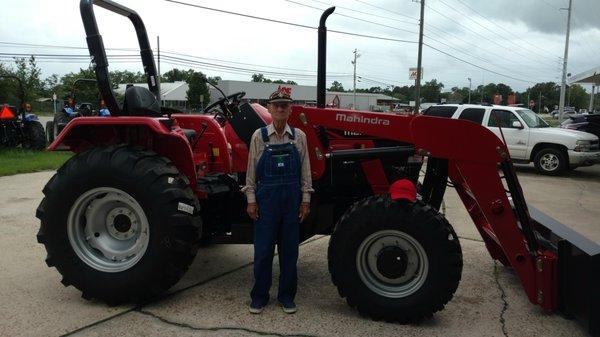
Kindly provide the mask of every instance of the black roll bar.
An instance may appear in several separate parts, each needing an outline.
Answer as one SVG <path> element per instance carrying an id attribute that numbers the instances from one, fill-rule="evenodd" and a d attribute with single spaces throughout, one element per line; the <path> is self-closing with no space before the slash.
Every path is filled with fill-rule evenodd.
<path id="1" fill-rule="evenodd" d="M 326 99 L 326 61 L 327 29 L 325 25 L 327 18 L 335 11 L 335 7 L 331 7 L 325 10 L 321 16 L 319 25 L 318 30 L 318 58 L 317 81 L 317 108 L 324 108 Z"/>
<path id="2" fill-rule="evenodd" d="M 99 31 L 93 9 L 93 4 L 115 13 L 129 18 L 135 28 L 138 40 L 142 62 L 146 76 L 149 90 L 154 94 L 156 98 L 160 101 L 160 91 L 156 66 L 145 26 L 140 16 L 134 11 L 124 6 L 109 0 L 80 0 L 80 10 L 86 35 L 87 42 L 92 64 L 96 75 L 100 92 L 109 110 L 117 116 L 121 110 L 113 93 L 109 78 L 108 66 L 108 62 L 102 38 Z"/>

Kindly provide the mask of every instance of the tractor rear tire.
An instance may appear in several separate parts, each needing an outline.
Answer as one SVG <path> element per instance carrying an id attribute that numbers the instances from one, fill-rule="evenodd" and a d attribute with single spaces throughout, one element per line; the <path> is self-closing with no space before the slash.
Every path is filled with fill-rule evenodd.
<path id="1" fill-rule="evenodd" d="M 24 138 L 22 144 L 23 147 L 28 149 L 35 150 L 43 150 L 46 146 L 46 140 L 44 128 L 40 122 L 36 121 L 29 121 L 24 126 Z"/>
<path id="2" fill-rule="evenodd" d="M 81 296 L 87 299 L 95 298 L 112 305 L 127 302 L 139 303 L 155 297 L 177 283 L 191 264 L 198 250 L 197 242 L 201 233 L 201 220 L 199 216 L 199 203 L 189 186 L 189 181 L 168 159 L 146 150 L 122 145 L 95 148 L 75 156 L 65 163 L 44 187 L 43 191 L 45 196 L 37 210 L 36 216 L 42 221 L 37 239 L 47 250 L 46 264 L 50 267 L 55 267 L 63 277 L 62 282 L 65 286 L 72 285 L 83 292 Z"/>
<path id="3" fill-rule="evenodd" d="M 459 284 L 462 270 L 462 254 L 457 235 L 446 219 L 433 208 L 418 201 L 413 204 L 392 201 L 388 196 L 372 196 L 354 204 L 340 219 L 331 237 L 328 252 L 329 269 L 333 282 L 341 296 L 345 298 L 351 307 L 356 307 L 361 315 L 377 320 L 384 320 L 389 322 L 414 323 L 430 317 L 436 312 L 443 309 L 446 303 L 450 301 Z"/>
<path id="4" fill-rule="evenodd" d="M 47 143 L 50 144 L 53 142 L 55 137 L 54 132 L 54 122 L 52 121 L 48 121 L 47 120 L 45 129 L 46 139 Z"/>

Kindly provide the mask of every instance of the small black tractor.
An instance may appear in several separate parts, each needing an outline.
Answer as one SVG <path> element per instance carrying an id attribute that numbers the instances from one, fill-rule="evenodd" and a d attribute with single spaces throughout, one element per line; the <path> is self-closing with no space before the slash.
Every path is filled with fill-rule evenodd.
<path id="1" fill-rule="evenodd" d="M 40 150 L 45 148 L 46 142 L 44 135 L 44 129 L 37 116 L 27 112 L 23 101 L 24 93 L 22 83 L 18 77 L 10 75 L 0 75 L 0 80 L 4 79 L 13 80 L 18 84 L 17 89 L 17 96 L 18 102 L 16 106 L 8 104 L 3 104 L 0 108 L 0 147 L 16 147 L 20 146 L 27 149 Z"/>

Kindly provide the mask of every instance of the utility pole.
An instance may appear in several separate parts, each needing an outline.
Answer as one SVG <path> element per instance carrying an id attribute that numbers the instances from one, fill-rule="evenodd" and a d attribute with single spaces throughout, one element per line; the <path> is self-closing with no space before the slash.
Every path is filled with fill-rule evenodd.
<path id="1" fill-rule="evenodd" d="M 420 22 L 419 35 L 418 54 L 418 58 L 415 91 L 415 98 L 416 96 L 415 104 L 415 108 L 414 112 L 417 114 L 419 113 L 420 103 L 420 94 L 422 66 L 422 54 L 423 38 L 424 18 L 425 0 L 420 0 L 421 7 L 420 12 Z"/>
<path id="2" fill-rule="evenodd" d="M 568 51 L 569 43 L 570 29 L 572 6 L 572 0 L 569 0 L 569 6 L 566 10 L 568 11 L 566 36 L 563 63 L 562 78 L 560 95 L 559 106 L 559 120 L 562 119 L 564 113 L 565 97 L 566 83 L 567 71 Z"/>
<path id="3" fill-rule="evenodd" d="M 159 96 L 162 96 L 162 93 L 160 91 L 161 73 L 160 66 L 160 40 L 158 34 L 157 36 L 157 61 L 158 59 L 157 68 L 158 73 L 157 77 L 157 81 L 159 89 Z M 158 99 L 162 106 L 162 97 L 158 97 Z"/>
<path id="4" fill-rule="evenodd" d="M 593 113 L 594 109 L 594 99 L 595 85 L 592 85 L 591 91 L 590 100 L 588 111 L 590 114 Z"/>
<path id="5" fill-rule="evenodd" d="M 472 80 L 469 76 L 468 80 L 469 82 L 469 90 L 468 99 L 468 103 L 471 104 L 471 90 L 472 84 Z"/>
<path id="6" fill-rule="evenodd" d="M 357 58 L 360 57 L 360 53 L 359 55 L 357 49 L 356 49 L 353 51 L 354 55 L 354 60 L 350 62 L 352 63 L 354 67 L 353 80 L 353 109 L 356 110 L 356 68 Z"/>
<path id="7" fill-rule="evenodd" d="M 540 90 L 539 94 L 538 107 L 538 114 L 542 113 L 541 112 L 542 100 L 542 95 Z"/>

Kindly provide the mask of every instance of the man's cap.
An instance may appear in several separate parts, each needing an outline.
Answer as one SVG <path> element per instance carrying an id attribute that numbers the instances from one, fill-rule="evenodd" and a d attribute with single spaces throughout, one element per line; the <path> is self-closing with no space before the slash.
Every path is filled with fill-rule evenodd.
<path id="1" fill-rule="evenodd" d="M 401 179 L 394 182 L 389 188 L 389 192 L 392 200 L 406 200 L 411 202 L 415 202 L 417 193 L 415 184 L 411 181 L 407 179 Z"/>
<path id="2" fill-rule="evenodd" d="M 268 103 L 285 102 L 289 102 L 291 103 L 292 101 L 291 97 L 287 93 L 280 91 L 275 91 L 269 96 Z"/>

